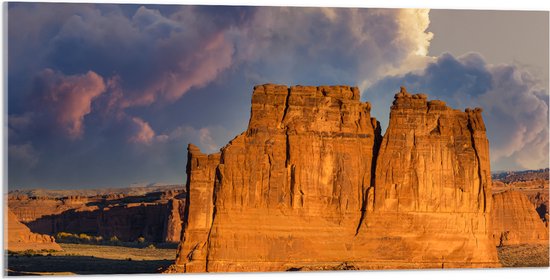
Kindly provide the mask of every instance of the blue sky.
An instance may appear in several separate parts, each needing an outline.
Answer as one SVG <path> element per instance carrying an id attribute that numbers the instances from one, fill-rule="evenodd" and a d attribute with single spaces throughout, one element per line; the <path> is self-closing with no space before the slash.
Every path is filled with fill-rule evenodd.
<path id="1" fill-rule="evenodd" d="M 491 148 L 492 170 L 509 170 L 548 167 L 548 12 L 493 12 L 393 9 L 305 8 L 87 4 L 49 4 L 9 3 L 8 8 L 8 93 L 8 187 L 83 188 L 158 183 L 181 183 L 185 181 L 186 147 L 191 141 L 207 153 L 215 152 L 247 127 L 250 108 L 250 98 L 254 84 L 270 83 L 313 85 L 340 84 L 358 85 L 362 90 L 362 100 L 373 103 L 372 115 L 387 125 L 389 105 L 400 85 L 405 85 L 413 92 L 424 92 L 434 99 L 442 99 L 456 108 L 483 107 Z"/>

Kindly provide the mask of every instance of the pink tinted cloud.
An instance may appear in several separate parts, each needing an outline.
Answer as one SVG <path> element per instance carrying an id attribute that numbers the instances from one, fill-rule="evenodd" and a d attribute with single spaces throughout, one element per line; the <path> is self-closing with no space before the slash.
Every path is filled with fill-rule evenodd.
<path id="1" fill-rule="evenodd" d="M 155 132 L 148 123 L 141 119 L 137 117 L 132 117 L 132 122 L 135 127 L 135 129 L 136 133 L 134 135 L 130 137 L 129 141 L 134 143 L 145 144 L 149 145 L 149 144 L 153 143 L 156 134 Z"/>
<path id="2" fill-rule="evenodd" d="M 40 73 L 39 78 L 43 85 L 42 94 L 43 106 L 52 114 L 55 119 L 56 124 L 65 132 L 70 139 L 77 139 L 82 137 L 84 130 L 83 118 L 91 112 L 91 103 L 105 91 L 106 87 L 102 77 L 90 70 L 85 74 L 67 76 L 59 72 L 56 72 L 50 69 L 45 69 Z"/>
<path id="3" fill-rule="evenodd" d="M 221 32 L 211 37 L 208 41 L 205 42 L 202 49 L 196 51 L 195 53 L 179 63 L 180 68 L 185 71 L 183 75 L 171 75 L 171 79 L 167 80 L 166 100 L 173 101 L 178 99 L 192 87 L 202 87 L 215 79 L 220 72 L 231 66 L 234 49 L 233 44 L 225 40 L 224 33 Z"/>
<path id="4" fill-rule="evenodd" d="M 122 101 L 121 106 L 123 108 L 149 105 L 160 100 L 170 102 L 176 101 L 192 88 L 200 88 L 215 80 L 221 72 L 227 69 L 231 66 L 233 61 L 234 45 L 226 39 L 223 32 L 219 32 L 206 39 L 201 43 L 200 47 L 191 54 L 179 58 L 175 58 L 177 61 L 175 69 L 162 73 L 147 89 L 136 95 L 128 95 L 126 99 Z"/>

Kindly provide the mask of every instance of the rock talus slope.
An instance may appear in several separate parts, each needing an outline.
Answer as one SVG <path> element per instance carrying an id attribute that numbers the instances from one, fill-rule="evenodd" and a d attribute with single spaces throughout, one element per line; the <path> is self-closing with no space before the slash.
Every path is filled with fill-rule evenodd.
<path id="1" fill-rule="evenodd" d="M 391 111 L 389 128 L 382 140 L 378 121 L 370 117 L 370 104 L 361 102 L 358 88 L 343 86 L 320 87 L 264 85 L 254 88 L 249 128 L 214 155 L 204 155 L 193 144 L 188 147 L 188 166 L 187 199 L 183 239 L 173 271 L 184 272 L 225 271 L 270 271 L 304 269 L 339 269 L 343 267 L 362 269 L 438 267 L 464 267 L 497 266 L 497 255 L 491 239 L 490 211 L 491 206 L 488 146 L 480 110 L 456 111 L 439 101 L 427 101 L 426 95 L 410 95 L 404 88 L 397 94 Z"/>
<path id="2" fill-rule="evenodd" d="M 492 216 L 493 220 L 493 234 L 496 245 L 538 244 L 548 244 L 548 229 L 540 219 L 532 204 L 526 195 L 518 191 L 507 191 L 493 195 L 493 202 L 494 204 Z"/>
<path id="3" fill-rule="evenodd" d="M 11 210 L 7 209 L 7 250 L 12 251 L 39 250 L 62 250 L 62 248 L 55 242 L 54 238 L 48 235 L 43 234 L 39 234 L 31 232 L 30 229 L 20 222 L 18 221 L 17 217 Z"/>

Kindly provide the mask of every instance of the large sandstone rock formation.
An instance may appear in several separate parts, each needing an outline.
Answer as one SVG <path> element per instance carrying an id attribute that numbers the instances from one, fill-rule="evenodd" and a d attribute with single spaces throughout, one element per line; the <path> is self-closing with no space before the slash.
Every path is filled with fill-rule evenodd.
<path id="1" fill-rule="evenodd" d="M 358 236 L 363 249 L 374 252 L 368 259 L 383 260 L 388 263 L 396 262 L 396 266 L 422 266 L 433 267 L 436 263 L 446 267 L 467 267 L 490 266 L 497 261 L 496 253 L 490 237 L 491 183 L 489 160 L 489 146 L 480 109 L 468 109 L 464 112 L 450 108 L 441 100 L 428 101 L 425 94 L 410 95 L 404 88 L 397 94 L 391 108 L 389 126 L 382 141 L 376 163 L 374 187 L 374 199 L 368 200 L 365 226 Z"/>
<path id="2" fill-rule="evenodd" d="M 25 225 L 18 221 L 17 217 L 12 211 L 8 209 L 7 212 L 7 250 L 12 251 L 39 250 L 62 250 L 60 246 L 55 242 L 54 238 L 48 235 L 38 234 L 32 232 Z"/>
<path id="3" fill-rule="evenodd" d="M 370 104 L 359 102 L 359 89 L 345 86 L 318 87 L 263 85 L 254 88 L 250 122 L 247 130 L 221 149 L 220 153 L 205 156 L 196 146 L 189 145 L 187 173 L 187 203 L 183 239 L 173 271 L 184 272 L 219 271 L 265 271 L 307 269 L 358 269 L 497 266 L 496 251 L 491 238 L 491 183 L 487 141 L 480 109 L 461 111 L 453 110 L 440 101 L 428 101 L 424 94 L 411 95 L 403 88 L 396 96 L 391 110 L 389 127 L 382 141 L 378 122 L 370 116 Z"/>
<path id="4" fill-rule="evenodd" d="M 493 201 L 494 205 L 492 214 L 493 218 L 493 231 L 494 241 L 496 245 L 538 244 L 548 244 L 548 229 L 540 219 L 533 205 L 525 194 L 517 191 L 507 191 L 493 195 Z"/>

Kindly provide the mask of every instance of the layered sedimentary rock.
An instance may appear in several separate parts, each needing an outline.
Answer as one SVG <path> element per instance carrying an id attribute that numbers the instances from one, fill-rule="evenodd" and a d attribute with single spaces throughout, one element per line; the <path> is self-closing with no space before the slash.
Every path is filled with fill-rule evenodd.
<path id="1" fill-rule="evenodd" d="M 532 204 L 540 218 L 546 226 L 548 226 L 549 196 L 549 190 L 548 169 L 543 170 L 519 172 L 519 176 L 512 172 L 508 172 L 506 177 L 497 181 L 493 180 L 493 194 L 505 191 L 517 191 L 526 195 L 529 200 Z"/>
<path id="2" fill-rule="evenodd" d="M 548 229 L 540 219 L 532 204 L 524 193 L 516 191 L 507 191 L 493 195 L 493 231 L 494 241 L 496 245 L 539 244 L 548 244 Z"/>
<path id="3" fill-rule="evenodd" d="M 450 108 L 441 100 L 428 101 L 425 94 L 410 94 L 403 88 L 396 96 L 390 111 L 390 122 L 381 144 L 376 163 L 374 187 L 374 199 L 370 200 L 367 209 L 374 209 L 366 213 L 366 226 L 358 237 L 365 250 L 379 252 L 372 255 L 372 259 L 430 267 L 437 263 L 446 267 L 465 267 L 490 266 L 498 260 L 490 237 L 491 183 L 489 157 L 489 147 L 480 108 L 468 109 L 464 112 Z"/>
<path id="4" fill-rule="evenodd" d="M 234 139 L 217 154 L 204 155 L 194 145 L 189 145 L 186 220 L 183 239 L 173 271 L 186 272 L 215 271 L 267 271 L 304 269 L 460 267 L 497 266 L 496 250 L 492 243 L 490 219 L 491 200 L 488 146 L 480 109 L 461 112 L 450 108 L 440 101 L 427 101 L 426 95 L 410 95 L 404 88 L 396 96 L 391 110 L 389 127 L 382 141 L 378 122 L 370 116 L 370 104 L 359 102 L 359 89 L 345 86 L 318 87 L 263 85 L 254 88 L 250 123 L 246 131 Z"/>
<path id="5" fill-rule="evenodd" d="M 178 199 L 170 199 L 168 205 L 169 213 L 167 218 L 165 221 L 163 237 L 163 241 L 168 242 L 177 243 L 181 241 L 182 235 L 183 217 L 185 208 L 185 204 L 182 200 Z"/>
<path id="6" fill-rule="evenodd" d="M 185 204 L 183 189 L 174 189 L 138 195 L 113 194 L 87 197 L 81 196 L 69 196 L 60 198 L 48 197 L 31 197 L 19 195 L 8 197 L 8 205 L 18 218 L 34 232 L 51 235 L 55 235 L 60 232 L 77 233 L 83 233 L 94 236 L 101 236 L 106 239 L 114 237 L 122 241 L 134 241 L 142 237 L 151 242 L 179 242 L 181 238 L 182 220 Z"/>
<path id="7" fill-rule="evenodd" d="M 18 221 L 17 217 L 13 212 L 8 209 L 7 212 L 7 250 L 12 251 L 39 250 L 62 250 L 60 246 L 56 243 L 54 238 L 48 235 L 34 233 L 30 231 L 30 229 L 20 222 Z"/>

